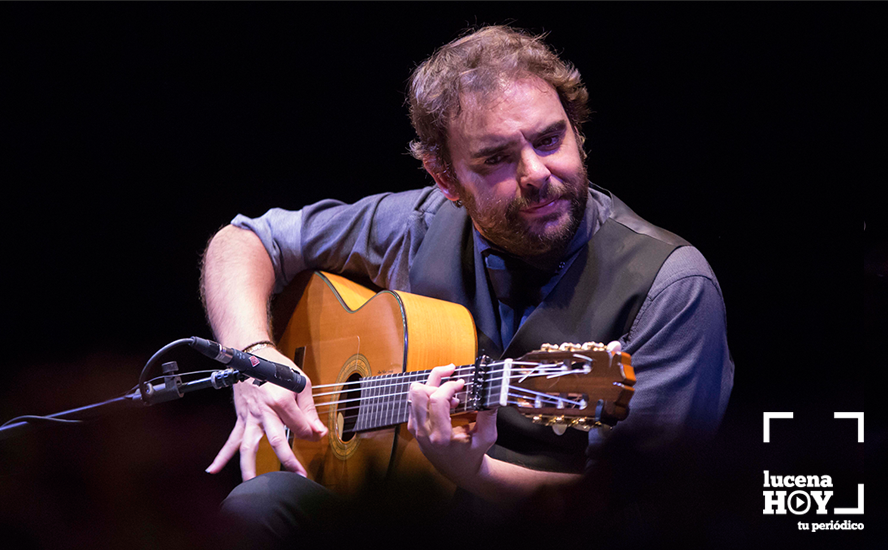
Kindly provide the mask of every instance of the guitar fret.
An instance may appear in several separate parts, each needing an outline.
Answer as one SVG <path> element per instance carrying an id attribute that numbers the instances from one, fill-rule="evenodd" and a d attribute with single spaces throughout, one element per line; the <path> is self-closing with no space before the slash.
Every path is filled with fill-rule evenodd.
<path id="1" fill-rule="evenodd" d="M 359 400 L 357 408 L 358 410 L 357 415 L 357 419 L 355 425 L 355 429 L 359 431 L 363 429 L 366 423 L 365 420 L 365 409 L 362 402 Z M 358 380 L 358 384 L 360 395 L 364 396 L 366 389 L 366 379 Z"/>
<path id="2" fill-rule="evenodd" d="M 372 428 L 374 423 L 374 398 L 376 391 L 376 380 L 372 378 L 368 381 L 368 391 L 366 403 L 367 403 L 367 428 Z"/>
<path id="3" fill-rule="evenodd" d="M 372 397 L 372 413 L 371 420 L 374 426 L 380 426 L 379 418 L 381 406 L 380 405 L 380 379 L 375 377 L 373 384 L 374 387 Z"/>
<path id="4" fill-rule="evenodd" d="M 388 421 L 389 408 L 388 409 L 391 392 L 385 389 L 387 386 L 390 375 L 385 375 L 380 381 L 381 388 L 379 402 L 379 418 L 378 420 L 380 424 L 385 425 Z"/>
<path id="5" fill-rule="evenodd" d="M 367 402 L 367 428 L 371 428 L 374 423 L 375 404 L 374 399 L 376 391 L 376 380 L 372 378 L 368 382 L 368 390 L 366 404 Z"/>
<path id="6" fill-rule="evenodd" d="M 387 391 L 385 399 L 385 423 L 393 423 L 393 419 L 395 418 L 395 413 L 396 393 L 393 391 Z M 394 375 L 387 375 L 385 382 L 386 385 L 391 386 L 394 379 Z"/>
<path id="7" fill-rule="evenodd" d="M 375 387 L 374 391 L 373 408 L 373 421 L 376 426 L 382 425 L 383 403 L 384 396 L 383 379 L 377 378 L 374 383 Z"/>
<path id="8" fill-rule="evenodd" d="M 371 378 L 368 383 L 368 393 L 366 401 L 367 405 L 367 428 L 372 428 L 375 424 L 375 403 L 376 385 L 377 381 L 375 378 Z"/>
<path id="9" fill-rule="evenodd" d="M 397 420 L 401 422 L 406 422 L 409 417 L 409 407 L 407 403 L 409 396 L 409 389 L 412 382 L 408 377 L 402 377 L 402 381 L 399 385 L 399 395 L 398 416 Z"/>

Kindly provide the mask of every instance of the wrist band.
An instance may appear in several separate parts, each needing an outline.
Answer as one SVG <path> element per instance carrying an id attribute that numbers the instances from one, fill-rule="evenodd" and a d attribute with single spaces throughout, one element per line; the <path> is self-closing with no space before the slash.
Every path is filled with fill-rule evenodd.
<path id="1" fill-rule="evenodd" d="M 252 344 L 244 348 L 243 351 L 246 353 L 254 353 L 254 352 L 267 347 L 275 347 L 274 342 L 267 340 L 262 340 L 264 341 L 259 341 Z"/>

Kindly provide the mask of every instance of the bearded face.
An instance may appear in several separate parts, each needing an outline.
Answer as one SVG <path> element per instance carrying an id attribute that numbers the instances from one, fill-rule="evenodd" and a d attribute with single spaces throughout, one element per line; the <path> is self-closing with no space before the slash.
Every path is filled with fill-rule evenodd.
<path id="1" fill-rule="evenodd" d="M 588 199 L 588 183 L 586 171 L 583 169 L 563 181 L 551 179 L 545 186 L 522 189 L 513 197 L 494 197 L 489 200 L 476 200 L 475 196 L 460 185 L 461 200 L 479 233 L 505 251 L 519 257 L 531 257 L 564 250 L 574 235 L 583 217 Z"/>
<path id="2" fill-rule="evenodd" d="M 547 83 L 534 76 L 508 84 L 496 97 L 473 101 L 467 97 L 462 112 L 451 123 L 448 134 L 452 171 L 446 176 L 429 170 L 446 197 L 463 202 L 477 230 L 487 239 L 511 254 L 526 257 L 558 252 L 568 244 L 582 219 L 588 195 L 588 182 L 579 139 L 562 106 L 556 91 Z"/>

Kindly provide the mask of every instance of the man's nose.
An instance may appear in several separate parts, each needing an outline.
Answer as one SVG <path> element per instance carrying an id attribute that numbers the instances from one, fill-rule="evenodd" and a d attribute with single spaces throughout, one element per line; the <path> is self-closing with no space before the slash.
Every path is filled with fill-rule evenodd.
<path id="1" fill-rule="evenodd" d="M 527 147 L 522 150 L 519 162 L 517 178 L 520 186 L 525 189 L 530 188 L 540 189 L 546 185 L 551 174 L 542 157 L 541 158 L 532 147 Z"/>

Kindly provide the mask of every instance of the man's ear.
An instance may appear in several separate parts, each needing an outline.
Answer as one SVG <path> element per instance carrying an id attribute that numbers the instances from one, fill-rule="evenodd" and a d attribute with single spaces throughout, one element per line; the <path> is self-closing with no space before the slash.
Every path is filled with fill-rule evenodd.
<path id="1" fill-rule="evenodd" d="M 459 200 L 458 187 L 454 178 L 444 163 L 437 157 L 430 155 L 423 158 L 423 168 L 427 171 L 446 198 L 455 202 Z"/>

